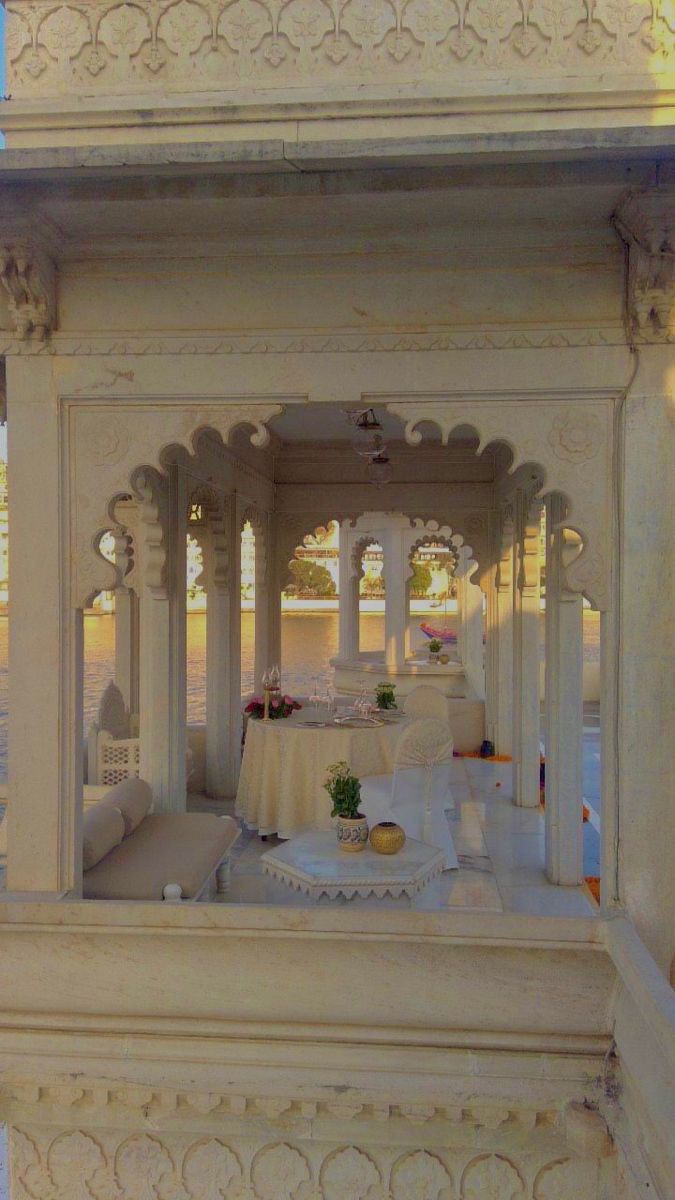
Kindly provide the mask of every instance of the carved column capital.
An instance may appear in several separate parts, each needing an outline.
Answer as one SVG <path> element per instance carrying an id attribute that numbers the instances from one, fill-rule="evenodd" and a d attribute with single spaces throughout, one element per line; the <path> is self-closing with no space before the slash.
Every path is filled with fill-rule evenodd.
<path id="1" fill-rule="evenodd" d="M 13 330 L 20 339 L 32 338 L 43 342 L 56 325 L 56 269 L 50 256 L 30 238 L 5 235 L 0 230 L 0 282 L 7 295 L 9 315 Z"/>
<path id="2" fill-rule="evenodd" d="M 666 341 L 675 329 L 675 191 L 655 188 L 650 190 L 628 192 L 622 199 L 612 217 L 612 222 L 617 232 L 628 248 L 628 270 L 627 283 L 630 332 L 650 342 Z"/>

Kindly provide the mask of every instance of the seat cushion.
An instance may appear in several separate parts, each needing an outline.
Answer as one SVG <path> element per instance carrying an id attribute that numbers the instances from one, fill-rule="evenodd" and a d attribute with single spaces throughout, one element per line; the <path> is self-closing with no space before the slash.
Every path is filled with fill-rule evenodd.
<path id="1" fill-rule="evenodd" d="M 230 817 L 221 818 L 209 813 L 174 814 L 160 813 L 147 816 L 133 834 L 118 845 L 83 877 L 83 894 L 86 899 L 162 900 L 165 884 L 180 884 L 184 898 L 190 899 L 197 894 L 239 835 L 239 824 Z"/>
<path id="2" fill-rule="evenodd" d="M 122 842 L 124 835 L 124 821 L 118 808 L 96 804 L 86 812 L 83 819 L 83 869 L 87 871 L 93 868 L 118 845 Z"/>
<path id="3" fill-rule="evenodd" d="M 152 805 L 152 792 L 148 783 L 138 778 L 129 778 L 116 785 L 99 802 L 99 806 L 113 806 L 121 812 L 124 822 L 124 836 L 128 837 L 140 824 L 149 812 Z"/>

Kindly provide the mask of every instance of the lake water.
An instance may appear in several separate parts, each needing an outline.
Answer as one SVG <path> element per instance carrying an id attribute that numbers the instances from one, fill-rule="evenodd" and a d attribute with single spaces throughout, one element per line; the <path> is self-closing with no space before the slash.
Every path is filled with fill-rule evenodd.
<path id="1" fill-rule="evenodd" d="M 339 621 L 337 613 L 284 613 L 282 619 L 282 685 L 289 694 L 309 694 L 315 677 L 323 689 L 331 680 L 330 659 L 337 654 Z M 114 616 L 85 617 L 85 656 L 84 723 L 85 731 L 94 719 L 103 690 L 114 674 Z M 187 676 L 188 720 L 192 723 L 204 722 L 205 716 L 205 614 L 197 613 L 187 616 Z M 0 780 L 6 777 L 8 683 L 7 648 L 7 618 L 0 618 Z M 254 643 L 254 614 L 244 611 L 242 619 L 242 693 L 252 690 Z M 384 618 L 382 614 L 362 613 L 359 639 L 364 650 L 382 649 L 384 640 Z M 597 614 L 585 611 L 585 653 L 586 660 L 596 660 L 599 653 L 599 626 Z M 39 731 L 36 730 L 36 747 L 39 743 Z M 452 616 L 446 623 L 453 625 Z"/>

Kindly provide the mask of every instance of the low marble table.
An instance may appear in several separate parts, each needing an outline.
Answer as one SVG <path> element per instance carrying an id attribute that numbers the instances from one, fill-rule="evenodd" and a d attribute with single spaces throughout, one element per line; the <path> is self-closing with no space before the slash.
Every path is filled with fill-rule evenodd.
<path id="1" fill-rule="evenodd" d="M 316 899 L 324 895 L 332 899 L 342 896 L 348 899 L 355 897 L 414 896 L 444 870 L 445 852 L 409 838 L 397 855 L 380 855 L 368 847 L 361 852 L 350 853 L 339 850 L 334 830 L 329 832 L 315 831 L 303 834 L 265 853 L 261 858 L 263 872 Z"/>

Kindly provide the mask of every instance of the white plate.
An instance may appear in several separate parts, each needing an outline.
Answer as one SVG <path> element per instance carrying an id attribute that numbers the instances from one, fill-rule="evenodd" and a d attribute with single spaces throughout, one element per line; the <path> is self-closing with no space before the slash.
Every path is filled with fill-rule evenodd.
<path id="1" fill-rule="evenodd" d="M 297 727 L 313 729 L 323 728 L 327 728 L 327 722 L 321 721 L 316 721 L 307 720 L 303 721 L 293 721 L 293 727 L 297 728 Z"/>
<path id="2" fill-rule="evenodd" d="M 369 728 L 382 726 L 386 723 L 381 719 L 369 717 L 346 717 L 342 718 L 336 718 L 335 724 L 342 727 L 361 728 Z"/>

